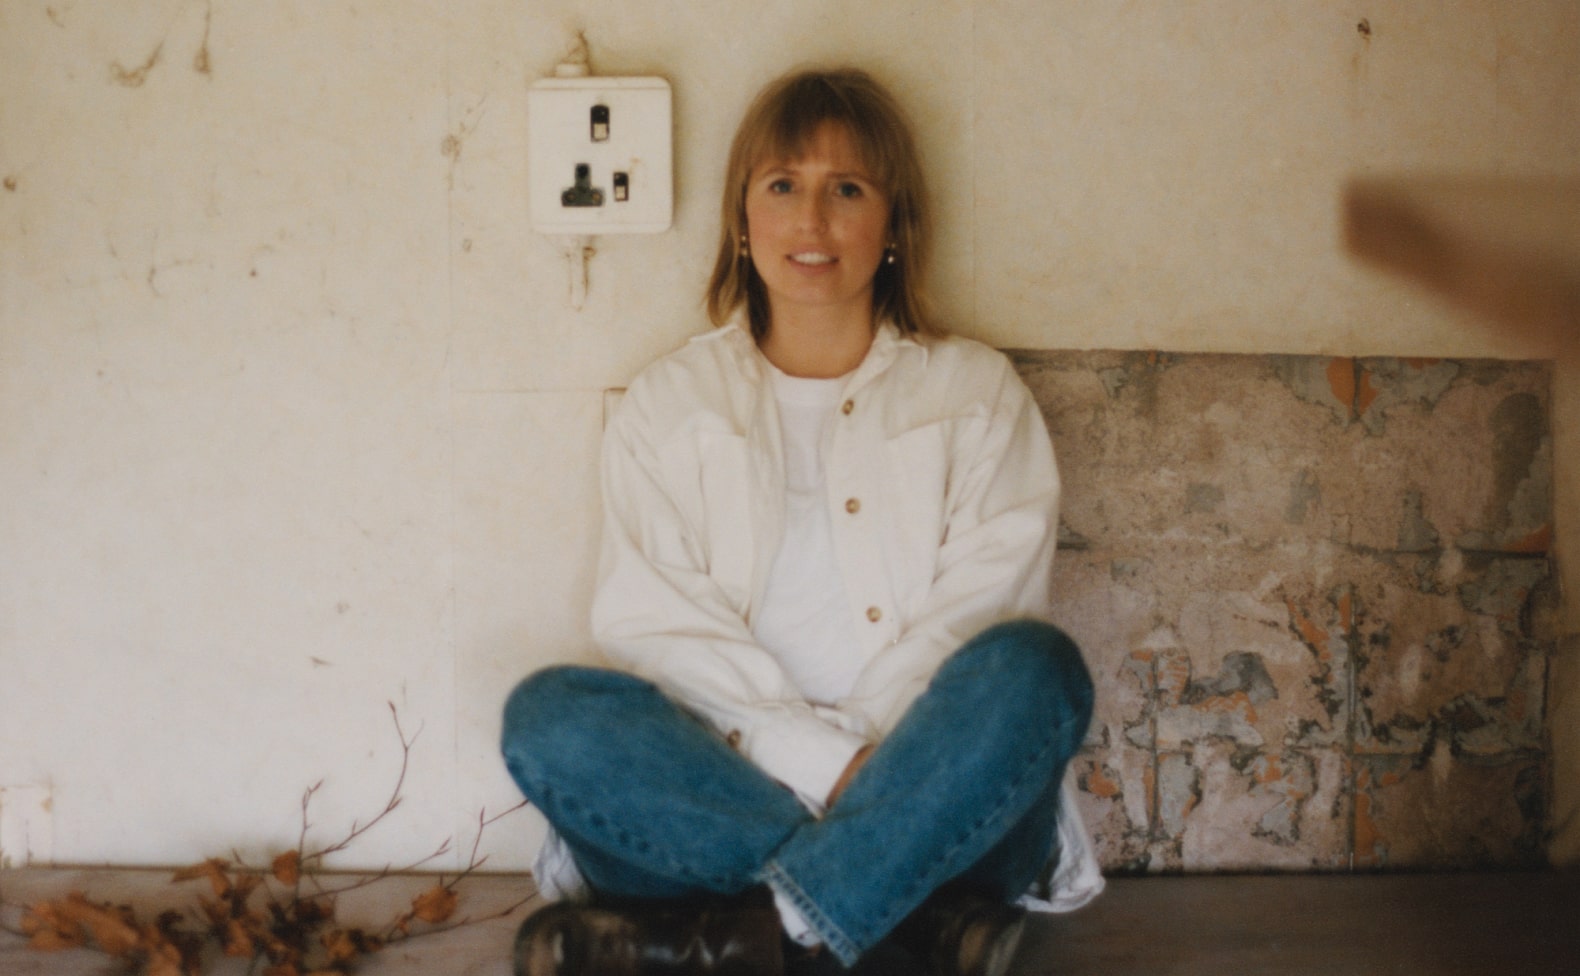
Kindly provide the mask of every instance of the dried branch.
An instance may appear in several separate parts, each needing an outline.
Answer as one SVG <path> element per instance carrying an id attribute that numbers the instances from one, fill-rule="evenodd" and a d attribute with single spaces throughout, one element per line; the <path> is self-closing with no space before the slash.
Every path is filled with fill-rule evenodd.
<path id="1" fill-rule="evenodd" d="M 474 917 L 468 916 L 447 924 L 435 925 L 416 931 L 404 931 L 387 939 L 387 944 L 402 943 L 493 920 L 507 917 L 541 896 L 535 892 L 490 915 Z"/>
<path id="2" fill-rule="evenodd" d="M 409 767 L 412 747 L 421 733 L 422 726 L 409 740 L 401 727 L 398 712 L 392 701 L 388 703 L 402 750 L 402 759 L 396 782 L 384 809 L 371 820 L 360 826 L 355 822 L 345 838 L 311 854 L 303 854 L 303 862 L 322 862 L 327 855 L 341 851 L 395 810 L 403 800 L 402 789 Z M 306 822 L 306 806 L 316 786 L 307 792 L 303 801 L 303 838 L 305 842 Z M 306 850 L 303 844 L 297 850 Z"/>
<path id="3" fill-rule="evenodd" d="M 461 873 L 463 878 L 480 867 L 487 858 L 486 854 L 481 860 L 477 855 L 484 832 L 490 825 L 528 806 L 530 801 L 524 800 L 492 818 L 485 819 L 486 808 L 479 811 L 479 823 L 470 855 L 467 868 Z"/>
<path id="4" fill-rule="evenodd" d="M 407 865 L 397 869 L 387 865 L 378 872 L 337 888 L 322 888 L 316 875 L 309 875 L 315 886 L 315 897 L 332 897 L 351 891 L 366 887 L 395 875 L 412 872 L 423 865 L 449 852 L 451 841 L 446 838 L 434 852 Z"/>
<path id="5" fill-rule="evenodd" d="M 447 837 L 432 853 L 398 869 L 391 866 L 340 887 L 326 887 L 318 878 L 325 858 L 346 848 L 399 807 L 413 747 L 422 729 L 407 737 L 394 704 L 388 703 L 403 753 L 395 785 L 383 809 L 366 823 L 354 822 L 344 838 L 305 855 L 311 804 L 323 781 L 315 783 L 303 792 L 297 847 L 274 857 L 268 868 L 250 867 L 234 848 L 229 859 L 212 858 L 174 873 L 172 883 L 207 880 L 213 897 L 199 896 L 196 905 L 183 912 L 165 911 L 152 924 L 141 923 L 131 907 L 94 903 L 79 891 L 63 899 L 26 907 L 18 930 L 0 924 L 0 930 L 28 939 L 30 947 L 42 950 L 76 947 L 94 948 L 126 964 L 128 971 L 143 976 L 200 976 L 205 947 L 252 961 L 252 972 L 265 963 L 264 976 L 302 976 L 309 973 L 346 973 L 362 958 L 380 951 L 388 945 L 508 916 L 537 897 L 533 894 L 486 916 L 454 918 L 460 899 L 459 885 L 488 859 L 478 854 L 485 829 L 528 804 L 523 802 L 491 818 L 482 810 L 466 867 L 448 881 L 443 874 L 378 933 L 336 924 L 337 896 L 414 870 L 450 852 L 452 840 Z M 252 906 L 253 895 L 261 890 L 265 901 L 261 908 Z"/>

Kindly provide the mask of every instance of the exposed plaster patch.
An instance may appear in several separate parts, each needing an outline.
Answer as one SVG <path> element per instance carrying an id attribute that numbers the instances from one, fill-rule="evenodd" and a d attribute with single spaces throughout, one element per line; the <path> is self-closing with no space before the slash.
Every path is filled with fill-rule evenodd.
<path id="1" fill-rule="evenodd" d="M 1354 360 L 1346 358 L 1324 359 L 1320 357 L 1281 355 L 1271 357 L 1271 364 L 1275 376 L 1298 400 L 1328 408 L 1338 424 L 1347 424 L 1352 419 L 1355 393 Z"/>
<path id="2" fill-rule="evenodd" d="M 1410 491 L 1405 494 L 1403 500 L 1404 510 L 1397 538 L 1397 549 L 1402 552 L 1421 552 L 1435 550 L 1439 544 L 1439 536 L 1432 524 L 1425 518 L 1423 497 L 1419 491 Z"/>
<path id="3" fill-rule="evenodd" d="M 1356 411 L 1368 433 L 1375 436 L 1384 433 L 1387 412 L 1403 405 L 1421 405 L 1429 412 L 1451 387 L 1462 370 L 1455 361 L 1435 359 L 1384 357 L 1362 361 L 1359 368 Z"/>
<path id="4" fill-rule="evenodd" d="M 1458 587 L 1458 595 L 1462 605 L 1469 611 L 1491 617 L 1504 629 L 1515 630 L 1528 606 L 1530 597 L 1537 585 L 1549 575 L 1550 565 L 1546 559 L 1496 559 L 1477 578 Z"/>
<path id="5" fill-rule="evenodd" d="M 1178 838 L 1184 833 L 1187 816 L 1203 801 L 1201 773 L 1188 756 L 1179 754 L 1167 754 L 1159 757 L 1158 772 L 1159 783 L 1158 826 L 1165 837 Z"/>
<path id="6" fill-rule="evenodd" d="M 1228 697 L 1242 691 L 1252 705 L 1257 705 L 1278 697 L 1277 688 L 1260 655 L 1252 652 L 1236 652 L 1225 655 L 1218 674 L 1213 678 L 1191 681 L 1181 698 L 1185 704 L 1199 704 L 1210 698 Z"/>
<path id="7" fill-rule="evenodd" d="M 1222 488 L 1214 484 L 1198 483 L 1187 486 L 1186 509 L 1187 513 L 1215 513 L 1226 499 Z"/>
<path id="8" fill-rule="evenodd" d="M 1290 490 L 1290 499 L 1285 512 L 1285 522 L 1297 525 L 1303 523 L 1310 509 L 1321 502 L 1321 494 L 1320 485 L 1314 473 L 1307 469 L 1301 469 L 1296 475 Z"/>

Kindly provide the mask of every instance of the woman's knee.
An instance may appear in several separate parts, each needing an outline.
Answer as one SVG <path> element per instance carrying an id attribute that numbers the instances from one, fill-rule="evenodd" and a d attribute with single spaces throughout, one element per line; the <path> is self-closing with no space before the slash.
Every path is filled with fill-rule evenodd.
<path id="1" fill-rule="evenodd" d="M 567 745 L 566 739 L 579 740 L 588 734 L 589 727 L 618 718 L 614 699 L 644 684 L 631 676 L 608 670 L 565 665 L 546 668 L 531 675 L 519 683 L 506 699 L 503 715 L 502 744 L 508 754 L 512 749 L 553 750 Z"/>
<path id="2" fill-rule="evenodd" d="M 967 643 L 946 666 L 978 677 L 999 693 L 1028 701 L 1039 714 L 1060 713 L 1076 716 L 1083 729 L 1091 714 L 1094 693 L 1091 677 L 1080 649 L 1070 637 L 1054 625 L 1039 620 L 1024 619 L 1000 623 L 989 628 Z"/>

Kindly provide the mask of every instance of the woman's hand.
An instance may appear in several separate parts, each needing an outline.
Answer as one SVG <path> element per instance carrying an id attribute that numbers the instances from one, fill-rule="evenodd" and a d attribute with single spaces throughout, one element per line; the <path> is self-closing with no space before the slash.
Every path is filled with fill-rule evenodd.
<path id="1" fill-rule="evenodd" d="M 869 744 L 860 748 L 855 754 L 830 791 L 825 805 L 829 807 L 833 806 L 849 784 L 864 765 L 874 750 L 875 745 Z"/>

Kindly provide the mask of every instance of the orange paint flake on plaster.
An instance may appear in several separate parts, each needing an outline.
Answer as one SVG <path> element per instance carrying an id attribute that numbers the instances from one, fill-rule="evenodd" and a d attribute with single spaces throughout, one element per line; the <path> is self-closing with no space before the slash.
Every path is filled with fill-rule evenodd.
<path id="1" fill-rule="evenodd" d="M 1252 777 L 1259 783 L 1265 785 L 1269 784 L 1282 778 L 1284 773 L 1281 763 L 1277 757 L 1272 755 L 1264 755 L 1254 768 Z"/>
<path id="2" fill-rule="evenodd" d="M 1178 700 L 1184 693 L 1189 684 L 1191 672 L 1190 660 L 1184 656 L 1171 654 L 1163 657 L 1158 668 L 1158 686 L 1160 691 L 1171 696 L 1172 700 Z"/>
<path id="3" fill-rule="evenodd" d="M 1395 772 L 1385 772 L 1374 778 L 1370 769 L 1364 767 L 1358 770 L 1355 780 L 1354 811 L 1354 851 L 1357 864 L 1371 866 L 1379 865 L 1386 847 L 1382 832 L 1373 815 L 1375 801 L 1370 791 L 1373 786 L 1388 787 L 1402 782 L 1404 776 Z"/>
<path id="4" fill-rule="evenodd" d="M 1118 782 L 1108 776 L 1100 763 L 1093 763 L 1082 785 L 1087 792 L 1094 796 L 1105 799 L 1110 799 L 1120 794 L 1121 788 Z"/>
<path id="5" fill-rule="evenodd" d="M 1207 711 L 1233 713 L 1239 714 L 1248 724 L 1254 724 L 1257 720 L 1257 712 L 1254 705 L 1250 702 L 1248 694 L 1244 691 L 1236 691 L 1226 695 L 1206 698 L 1200 705 Z"/>
<path id="6" fill-rule="evenodd" d="M 1354 411 L 1356 416 L 1365 414 L 1380 392 L 1372 383 L 1370 373 L 1363 370 L 1359 374 Z"/>
<path id="7" fill-rule="evenodd" d="M 1538 554 L 1547 552 L 1551 549 L 1553 532 L 1550 522 L 1526 536 L 1509 544 L 1506 548 L 1507 552 L 1525 554 Z"/>
<path id="8" fill-rule="evenodd" d="M 1354 854 L 1357 865 L 1374 866 L 1380 863 L 1381 832 L 1372 815 L 1372 797 L 1364 792 L 1357 792 L 1354 798 Z"/>
<path id="9" fill-rule="evenodd" d="M 1317 654 L 1319 659 L 1325 662 L 1332 660 L 1327 631 L 1301 611 L 1292 600 L 1286 599 L 1286 606 L 1290 614 L 1292 623 L 1303 641 L 1309 645 Z M 1348 593 L 1340 607 L 1341 615 L 1348 617 Z"/>
<path id="10" fill-rule="evenodd" d="M 1331 391 L 1338 402 L 1353 410 L 1356 388 L 1354 362 L 1353 358 L 1341 357 L 1330 360 L 1326 372 Z"/>

